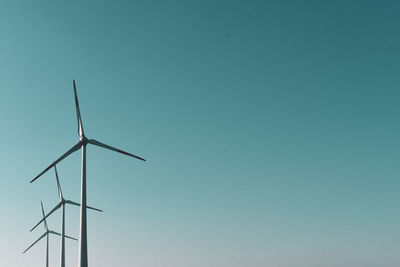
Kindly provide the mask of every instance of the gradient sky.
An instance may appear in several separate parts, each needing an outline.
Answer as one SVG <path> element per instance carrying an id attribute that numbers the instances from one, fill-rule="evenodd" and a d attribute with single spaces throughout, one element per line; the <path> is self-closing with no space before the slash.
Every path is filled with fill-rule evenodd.
<path id="1" fill-rule="evenodd" d="M 29 234 L 29 230 L 40 218 L 40 199 L 48 211 L 58 202 L 54 172 L 47 173 L 32 185 L 30 180 L 78 140 L 72 85 L 73 77 L 77 80 L 83 122 L 87 136 L 147 158 L 145 163 L 94 147 L 88 147 L 88 204 L 106 210 L 103 214 L 88 212 L 89 266 L 188 267 L 391 267 L 400 265 L 399 165 L 400 37 L 400 1 L 30 1 L 2 0 L 0 8 L 0 119 L 2 127 L 0 143 L 1 176 L 0 181 L 0 266 L 44 266 L 45 246 L 44 240 L 23 256 L 22 251 L 42 233 L 42 227 Z M 80 153 L 76 153 L 58 165 L 65 197 L 78 201 L 80 197 Z M 67 234 L 77 237 L 79 230 L 79 208 L 67 207 Z M 67 240 L 67 266 L 77 266 L 78 244 Z M 51 237 L 51 266 L 57 266 L 59 259 L 59 239 Z M 60 212 L 48 221 L 52 229 L 60 230 Z"/>

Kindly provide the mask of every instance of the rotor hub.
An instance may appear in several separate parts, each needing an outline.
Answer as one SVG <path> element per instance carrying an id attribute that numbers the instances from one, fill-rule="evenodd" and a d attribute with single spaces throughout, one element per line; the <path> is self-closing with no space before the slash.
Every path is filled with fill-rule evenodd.
<path id="1" fill-rule="evenodd" d="M 86 145 L 88 142 L 88 138 L 87 140 L 86 135 L 85 137 L 84 135 L 80 137 L 80 142 L 84 145 Z"/>

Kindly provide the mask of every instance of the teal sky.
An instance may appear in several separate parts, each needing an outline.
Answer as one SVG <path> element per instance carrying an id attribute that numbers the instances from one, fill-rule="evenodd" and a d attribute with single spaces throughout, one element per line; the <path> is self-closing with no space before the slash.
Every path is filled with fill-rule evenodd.
<path id="1" fill-rule="evenodd" d="M 148 159 L 145 163 L 94 147 L 88 147 L 88 204 L 104 209 L 104 214 L 90 212 L 88 216 L 89 264 L 96 267 L 123 266 L 162 267 L 392 267 L 400 265 L 399 161 L 400 41 L 400 3 L 396 1 L 34 1 L 1 0 L 0 8 L 0 119 L 2 127 L 0 143 L 1 176 L 0 181 L 0 266 L 44 266 L 45 241 L 22 256 L 22 251 L 42 233 L 42 227 L 29 234 L 29 230 L 40 218 L 40 199 L 48 211 L 58 202 L 54 172 L 49 172 L 32 185 L 29 181 L 78 140 L 71 79 L 76 79 L 84 127 L 86 135 Z M 76 153 L 58 165 L 64 196 L 76 201 L 80 199 L 80 153 Z M 67 234 L 79 237 L 79 208 L 67 207 Z M 67 242 L 67 266 L 77 266 L 78 243 Z M 51 266 L 57 266 L 59 259 L 59 239 L 51 237 Z M 60 231 L 60 212 L 48 221 L 52 229 Z"/>

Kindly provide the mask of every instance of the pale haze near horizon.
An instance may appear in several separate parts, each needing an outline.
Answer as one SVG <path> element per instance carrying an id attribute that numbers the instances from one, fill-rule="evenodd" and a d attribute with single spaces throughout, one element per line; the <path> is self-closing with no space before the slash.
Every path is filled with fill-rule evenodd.
<path id="1" fill-rule="evenodd" d="M 43 226 L 29 234 L 29 230 L 40 218 L 40 199 L 48 212 L 58 202 L 54 174 L 51 170 L 32 185 L 29 181 L 78 140 L 71 79 L 76 79 L 86 135 L 148 159 L 145 163 L 94 147 L 88 147 L 88 204 L 105 210 L 103 214 L 88 212 L 89 266 L 237 267 L 241 266 L 302 267 L 388 267 L 400 265 L 399 166 L 400 37 L 398 33 L 400 4 L 396 1 L 128 1 L 59 2 L 49 1 L 2 1 L 0 12 L 0 57 L 1 79 L 0 118 L 2 125 L 1 151 L 2 173 L 0 180 L 0 267 L 44 266 L 45 239 L 23 256 L 21 252 L 43 232 Z M 76 201 L 80 199 L 80 151 L 57 165 L 65 197 Z M 79 208 L 67 207 L 67 234 L 79 237 Z M 59 238 L 50 237 L 50 266 L 59 265 Z M 78 254 L 77 242 L 67 241 L 67 266 L 76 266 Z M 50 228 L 59 232 L 60 212 L 48 220 Z"/>

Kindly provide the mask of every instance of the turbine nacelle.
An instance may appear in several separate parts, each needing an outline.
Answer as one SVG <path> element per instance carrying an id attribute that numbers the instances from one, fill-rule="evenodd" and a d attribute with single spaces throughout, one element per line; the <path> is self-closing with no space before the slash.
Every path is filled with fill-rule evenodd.
<path id="1" fill-rule="evenodd" d="M 88 143 L 88 139 L 87 138 L 85 135 L 81 135 L 83 136 L 80 136 L 80 141 L 79 141 L 82 145 L 86 145 Z"/>

